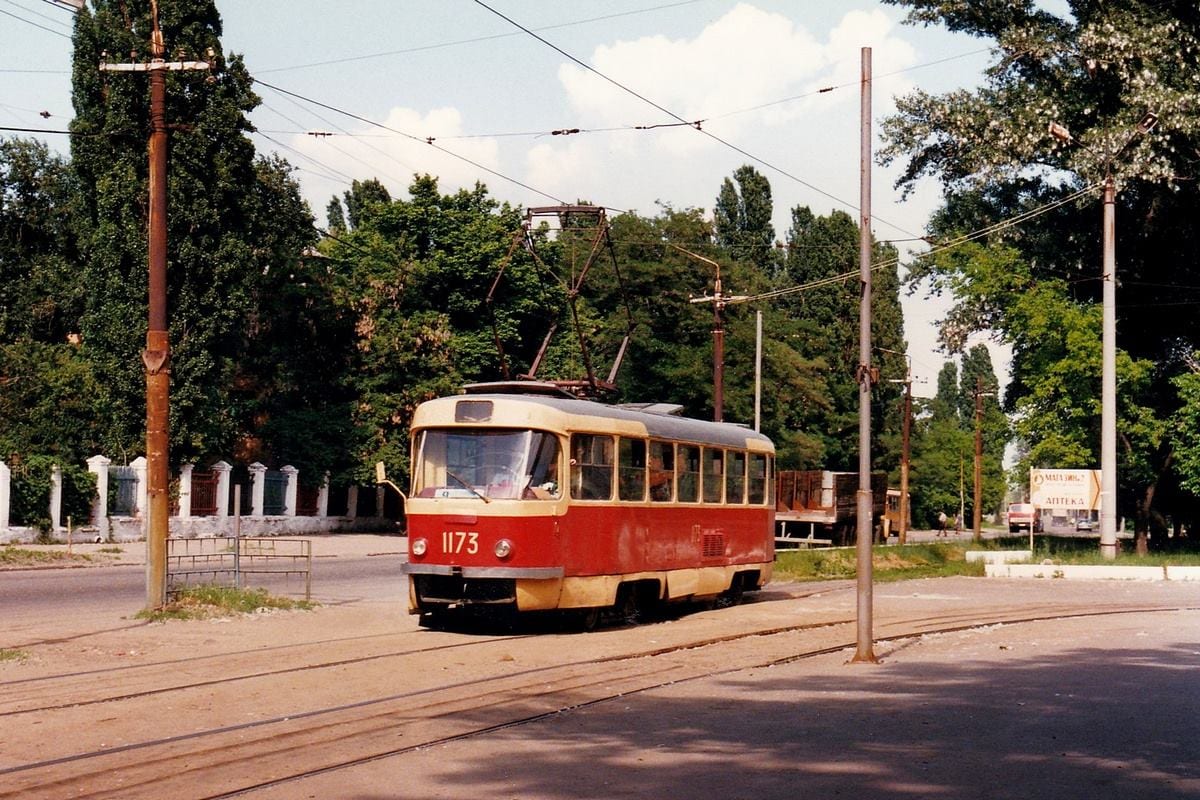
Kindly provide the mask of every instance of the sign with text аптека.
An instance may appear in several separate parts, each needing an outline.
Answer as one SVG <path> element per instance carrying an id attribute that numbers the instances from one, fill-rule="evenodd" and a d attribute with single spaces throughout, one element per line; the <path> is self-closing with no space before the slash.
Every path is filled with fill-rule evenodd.
<path id="1" fill-rule="evenodd" d="M 1097 511 L 1100 506 L 1101 471 L 1082 469 L 1030 469 L 1030 502 L 1036 507 L 1046 509 L 1080 510 Z"/>

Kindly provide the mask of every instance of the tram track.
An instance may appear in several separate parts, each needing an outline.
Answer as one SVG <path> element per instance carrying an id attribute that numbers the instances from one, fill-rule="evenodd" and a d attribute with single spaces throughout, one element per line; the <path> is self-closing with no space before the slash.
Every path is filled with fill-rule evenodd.
<path id="1" fill-rule="evenodd" d="M 736 632 L 619 653 L 608 653 L 495 674 L 486 670 L 471 679 L 418 686 L 409 690 L 347 702 L 320 705 L 232 725 L 215 726 L 67 754 L 0 769 L 1 782 L 14 788 L 0 791 L 0 798 L 20 796 L 136 797 L 142 794 L 193 796 L 198 785 L 215 788 L 207 797 L 232 797 L 375 761 L 530 723 L 673 684 L 784 664 L 853 648 L 852 619 L 841 619 Z M 1120 614 L 1197 610 L 1178 606 L 1105 607 L 1066 606 L 1033 614 L 1029 608 L 1002 610 L 977 609 L 880 622 L 877 642 L 896 641 L 990 626 Z M 174 691 L 187 694 L 246 679 L 240 676 L 103 701 L 133 713 L 153 699 L 160 701 Z M 316 665 L 276 671 L 377 669 L 379 658 L 362 658 L 335 665 Z M 511 643 L 515 637 L 451 644 Z M 446 648 L 438 647 L 407 653 L 412 657 Z M 45 708 L 39 711 L 48 716 L 61 709 Z"/>

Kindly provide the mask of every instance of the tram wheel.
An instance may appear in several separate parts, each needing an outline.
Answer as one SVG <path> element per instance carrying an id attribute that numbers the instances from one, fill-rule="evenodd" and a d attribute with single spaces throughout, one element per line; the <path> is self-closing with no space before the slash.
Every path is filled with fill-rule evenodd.
<path id="1" fill-rule="evenodd" d="M 729 588 L 719 596 L 717 603 L 718 607 L 724 607 L 736 605 L 743 601 L 745 589 L 745 575 L 742 573 L 736 573 L 732 578 Z"/>
<path id="2" fill-rule="evenodd" d="M 449 621 L 447 612 L 441 611 L 431 611 L 421 613 L 418 620 L 419 627 L 436 631 L 443 631 L 447 629 L 449 625 Z"/>
<path id="3" fill-rule="evenodd" d="M 602 609 L 598 607 L 577 610 L 571 615 L 572 621 L 575 627 L 582 632 L 592 632 L 599 626 L 601 619 Z"/>

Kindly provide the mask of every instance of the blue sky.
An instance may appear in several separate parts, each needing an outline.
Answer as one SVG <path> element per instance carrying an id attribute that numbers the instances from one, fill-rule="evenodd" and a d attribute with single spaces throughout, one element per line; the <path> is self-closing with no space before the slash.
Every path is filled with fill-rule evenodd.
<path id="1" fill-rule="evenodd" d="M 976 85 L 988 58 L 985 41 L 902 23 L 903 11 L 874 2 L 791 0 L 611 0 L 605 4 L 540 0 L 485 0 L 490 8 L 471 0 L 220 0 L 226 52 L 241 52 L 256 79 L 339 110 L 335 112 L 260 85 L 263 106 L 253 116 L 260 151 L 276 150 L 292 163 L 320 225 L 325 204 L 355 179 L 378 177 L 399 197 L 415 172 L 437 174 L 444 192 L 483 181 L 497 198 L 530 206 L 582 200 L 653 215 L 659 203 L 710 210 L 722 180 L 749 162 L 771 179 L 778 236 L 783 239 L 792 207 L 807 204 L 819 215 L 837 209 L 858 213 L 860 49 L 873 48 L 875 123 L 894 110 L 893 96 L 917 89 L 935 92 Z M 49 0 L 0 0 L 0 126 L 62 128 L 70 120 L 70 12 Z M 904 203 L 893 186 L 894 172 L 875 167 L 872 190 L 876 237 L 901 240 L 919 236 L 940 195 L 937 184 L 924 185 Z M 931 395 L 944 356 L 935 352 L 934 323 L 946 306 L 919 296 L 905 300 L 906 330 L 916 375 L 929 379 L 916 393 Z M 642 100 L 607 83 L 494 12 L 530 29 L 560 49 L 643 96 Z M 695 120 L 726 144 L 686 126 L 635 128 L 675 123 Z M 408 134 L 393 134 L 337 112 L 346 111 Z M 993 347 L 993 358 L 1002 370 L 1008 356 Z M 47 136 L 53 147 L 66 149 L 65 137 Z M 460 159 L 428 146 L 427 136 Z M 582 133 L 554 136 L 550 131 L 575 128 Z"/>

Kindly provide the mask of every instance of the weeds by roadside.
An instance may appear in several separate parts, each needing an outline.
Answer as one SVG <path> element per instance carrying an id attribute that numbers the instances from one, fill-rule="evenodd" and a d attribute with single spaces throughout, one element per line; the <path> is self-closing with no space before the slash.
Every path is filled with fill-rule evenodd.
<path id="1" fill-rule="evenodd" d="M 93 561 L 90 555 L 79 553 L 68 554 L 65 550 L 37 550 L 6 545 L 0 549 L 0 567 L 23 567 L 47 565 L 67 565 L 75 563 L 88 563 Z"/>
<path id="2" fill-rule="evenodd" d="M 230 617 L 259 612 L 265 610 L 310 610 L 316 606 L 312 602 L 270 595 L 265 589 L 240 589 L 211 585 L 201 585 L 180 590 L 162 609 L 151 611 L 140 611 L 136 618 L 158 621 L 170 619 L 208 619 L 222 617 Z"/>
<path id="3" fill-rule="evenodd" d="M 875 548 L 873 552 L 873 578 L 882 582 L 925 577 L 940 577 L 956 575 L 981 576 L 985 573 L 982 563 L 968 563 L 965 559 L 966 546 L 961 544 L 940 543 Z M 856 552 L 854 548 L 777 551 L 774 577 L 802 581 L 825 580 L 853 578 L 856 574 Z"/>

